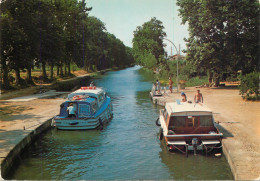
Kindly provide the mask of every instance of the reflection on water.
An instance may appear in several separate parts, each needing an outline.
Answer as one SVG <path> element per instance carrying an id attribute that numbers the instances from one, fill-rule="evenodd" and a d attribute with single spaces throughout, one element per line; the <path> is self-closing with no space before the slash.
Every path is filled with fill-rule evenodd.
<path id="1" fill-rule="evenodd" d="M 104 87 L 112 98 L 114 107 L 114 116 L 112 121 L 101 131 L 96 130 L 88 131 L 62 131 L 54 129 L 49 131 L 40 138 L 24 155 L 20 165 L 10 178 L 15 179 L 47 179 L 86 180 L 90 179 L 98 180 L 103 179 L 107 180 L 114 179 L 150 179 L 154 180 L 169 179 L 233 179 L 225 157 L 218 158 L 192 155 L 187 158 L 181 154 L 173 154 L 168 152 L 163 143 L 158 138 L 158 127 L 155 126 L 155 121 L 158 116 L 159 108 L 153 105 L 149 99 L 149 92 L 153 79 L 152 75 L 142 70 L 138 66 L 122 70 L 108 73 L 94 80 L 96 85 Z"/>

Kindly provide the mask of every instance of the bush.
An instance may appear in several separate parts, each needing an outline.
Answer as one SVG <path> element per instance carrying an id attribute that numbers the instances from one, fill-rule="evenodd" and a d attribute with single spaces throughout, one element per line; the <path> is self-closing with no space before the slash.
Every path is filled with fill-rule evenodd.
<path id="1" fill-rule="evenodd" d="M 187 83 L 186 81 L 186 86 L 189 87 L 196 86 L 205 85 L 208 81 L 208 77 L 206 76 L 202 76 L 204 77 L 195 77 L 188 79 Z"/>
<path id="2" fill-rule="evenodd" d="M 242 97 L 247 99 L 250 100 L 250 97 L 255 96 L 256 98 L 256 100 L 258 100 L 259 90 L 259 85 L 260 73 L 258 72 L 252 72 L 243 76 L 241 74 L 240 79 L 240 93 L 242 96 Z"/>

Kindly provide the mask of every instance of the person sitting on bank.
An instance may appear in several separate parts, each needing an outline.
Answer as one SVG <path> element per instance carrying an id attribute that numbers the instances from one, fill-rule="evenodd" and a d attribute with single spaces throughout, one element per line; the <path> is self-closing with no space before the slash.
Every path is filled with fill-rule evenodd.
<path id="1" fill-rule="evenodd" d="M 71 103 L 70 103 L 68 108 L 67 106 L 68 116 L 69 118 L 76 117 L 76 108 L 75 108 L 73 103 Z"/>
<path id="2" fill-rule="evenodd" d="M 197 103 L 203 103 L 203 97 L 201 93 L 200 94 L 200 90 L 197 90 L 197 91 L 194 98 L 194 102 Z"/>
<path id="3" fill-rule="evenodd" d="M 173 80 L 172 82 L 171 77 L 169 77 L 169 89 L 172 94 L 173 82 Z"/>
<path id="4" fill-rule="evenodd" d="M 182 100 L 182 102 L 187 102 L 187 98 L 185 93 L 183 92 L 181 92 Z"/>

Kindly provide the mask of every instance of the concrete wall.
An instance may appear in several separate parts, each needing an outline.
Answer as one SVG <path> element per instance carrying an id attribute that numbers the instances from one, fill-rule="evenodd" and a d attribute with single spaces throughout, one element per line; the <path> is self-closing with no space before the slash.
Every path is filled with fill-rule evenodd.
<path id="1" fill-rule="evenodd" d="M 19 158 L 19 157 L 25 148 L 29 146 L 33 141 L 35 141 L 38 136 L 43 132 L 51 128 L 52 119 L 50 119 L 48 120 L 35 129 L 33 130 L 10 151 L 6 158 L 2 161 L 1 165 L 1 169 L 0 173 L 2 177 L 2 178 L 0 176 L 0 180 L 5 177 L 9 172 L 15 162 L 16 159 Z"/>

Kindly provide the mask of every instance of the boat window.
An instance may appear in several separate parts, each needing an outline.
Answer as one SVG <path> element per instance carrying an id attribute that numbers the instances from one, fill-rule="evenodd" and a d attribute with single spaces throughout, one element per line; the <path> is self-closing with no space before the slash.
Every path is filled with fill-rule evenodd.
<path id="1" fill-rule="evenodd" d="M 78 112 L 79 117 L 83 117 L 90 116 L 91 112 L 90 111 L 90 106 L 86 104 L 79 104 L 79 110 L 78 108 L 79 112 L 79 114 Z"/>
<path id="2" fill-rule="evenodd" d="M 97 102 L 96 101 L 92 103 L 92 106 L 93 112 L 96 112 L 97 108 Z"/>
<path id="3" fill-rule="evenodd" d="M 200 126 L 204 127 L 203 126 L 205 127 L 209 126 L 213 126 L 213 122 L 212 117 L 211 115 L 207 115 L 203 116 L 200 116 Z"/>
<path id="4" fill-rule="evenodd" d="M 100 102 L 102 102 L 104 98 L 104 95 L 102 93 L 98 95 L 99 101 Z"/>
<path id="5" fill-rule="evenodd" d="M 199 123 L 198 125 L 199 121 L 199 117 L 195 116 L 188 116 L 187 119 L 187 126 L 190 127 L 198 127 Z"/>
<path id="6" fill-rule="evenodd" d="M 170 119 L 169 127 L 185 127 L 185 123 L 186 117 L 184 116 L 172 116 Z"/>
<path id="7" fill-rule="evenodd" d="M 67 116 L 68 115 L 67 110 L 68 104 L 66 103 L 62 103 L 60 106 L 60 116 Z"/>

